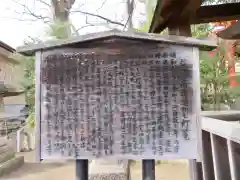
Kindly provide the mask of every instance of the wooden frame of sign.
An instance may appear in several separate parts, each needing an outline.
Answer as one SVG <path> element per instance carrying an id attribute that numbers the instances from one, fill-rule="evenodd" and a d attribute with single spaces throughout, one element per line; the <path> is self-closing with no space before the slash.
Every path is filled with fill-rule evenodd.
<path id="1" fill-rule="evenodd" d="M 36 54 L 36 134 L 37 156 L 39 160 L 46 159 L 90 159 L 99 158 L 136 159 L 200 159 L 199 149 L 201 143 L 200 134 L 201 129 L 200 120 L 200 87 L 199 64 L 199 49 L 210 50 L 216 47 L 215 42 L 184 37 L 174 36 L 162 36 L 153 34 L 143 33 L 112 31 L 86 35 L 71 39 L 21 47 L 17 51 L 25 55 L 31 55 Z"/>

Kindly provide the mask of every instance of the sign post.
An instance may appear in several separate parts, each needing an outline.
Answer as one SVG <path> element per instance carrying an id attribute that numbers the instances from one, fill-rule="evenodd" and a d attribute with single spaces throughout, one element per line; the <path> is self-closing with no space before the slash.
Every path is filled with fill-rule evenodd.
<path id="1" fill-rule="evenodd" d="M 155 160 L 142 160 L 142 179 L 145 180 L 155 180 Z"/>
<path id="2" fill-rule="evenodd" d="M 76 162 L 76 180 L 86 180 L 90 179 L 88 177 L 88 160 L 81 160 L 77 159 Z"/>

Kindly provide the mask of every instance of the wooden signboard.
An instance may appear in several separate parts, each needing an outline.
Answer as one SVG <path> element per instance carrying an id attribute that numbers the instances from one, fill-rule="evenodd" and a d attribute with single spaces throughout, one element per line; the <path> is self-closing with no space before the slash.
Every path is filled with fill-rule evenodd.
<path id="1" fill-rule="evenodd" d="M 123 33 L 114 34 L 119 39 L 113 38 L 113 33 L 107 40 L 86 45 L 70 48 L 69 44 L 63 46 L 57 43 L 57 48 L 46 49 L 37 47 L 36 80 L 36 109 L 38 133 L 38 150 L 40 159 L 57 159 L 61 158 L 74 159 L 114 158 L 119 159 L 175 159 L 179 158 L 194 159 L 200 157 L 198 152 L 200 133 L 199 115 L 200 111 L 200 85 L 198 51 L 197 44 L 185 43 L 179 38 L 176 40 L 182 43 L 175 42 L 171 39 L 163 39 L 158 38 L 153 42 L 154 37 L 147 35 L 147 42 L 143 43 L 140 35 L 130 35 L 131 39 L 122 38 L 127 36 Z M 25 49 L 26 54 L 33 50 Z"/>
<path id="2" fill-rule="evenodd" d="M 153 49 L 144 48 L 148 51 L 140 53 L 136 51 L 116 54 L 83 52 L 76 50 L 76 52 L 70 51 L 50 52 L 43 56 L 41 71 L 41 90 L 42 94 L 41 123 L 41 153 L 43 159 L 66 157 L 87 159 L 92 158 L 101 158 L 107 156 L 113 156 L 117 158 L 137 159 L 150 158 L 162 159 L 169 158 L 196 158 L 197 152 L 197 112 L 196 105 L 198 92 L 194 89 L 197 85 L 194 70 L 197 61 L 194 61 L 194 52 L 192 47 L 184 47 L 171 45 L 165 48 Z"/>

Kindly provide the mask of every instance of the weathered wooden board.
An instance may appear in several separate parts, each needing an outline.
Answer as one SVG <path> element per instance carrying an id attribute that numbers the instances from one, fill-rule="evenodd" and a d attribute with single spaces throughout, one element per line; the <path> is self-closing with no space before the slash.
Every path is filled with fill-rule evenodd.
<path id="1" fill-rule="evenodd" d="M 109 157 L 120 159 L 174 159 L 179 158 L 196 159 L 198 155 L 197 149 L 199 110 L 200 112 L 199 95 L 199 70 L 197 57 L 195 52 L 196 48 L 170 44 L 151 47 L 142 45 L 138 46 L 121 47 L 96 51 L 77 49 L 61 49 L 57 51 L 43 52 L 41 63 L 41 99 L 41 103 L 38 126 L 40 141 L 40 159 L 68 158 L 87 159 Z"/>

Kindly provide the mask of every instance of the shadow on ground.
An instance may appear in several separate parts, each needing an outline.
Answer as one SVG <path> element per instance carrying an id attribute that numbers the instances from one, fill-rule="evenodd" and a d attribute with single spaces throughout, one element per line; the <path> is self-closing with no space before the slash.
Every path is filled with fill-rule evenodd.
<path id="1" fill-rule="evenodd" d="M 75 179 L 75 161 L 60 161 L 56 162 L 50 161 L 45 161 L 38 163 L 34 161 L 34 157 L 35 157 L 33 153 L 24 154 L 26 161 L 24 165 L 14 172 L 6 176 L 1 177 L 0 180 L 54 180 L 52 179 L 61 180 L 70 180 Z M 185 161 L 169 161 L 163 162 L 156 166 L 156 180 L 189 180 L 189 174 L 187 162 Z M 140 161 L 137 161 L 131 168 L 131 174 L 132 180 L 138 180 L 142 179 L 142 165 Z M 106 170 L 102 169 L 103 172 L 109 170 L 109 169 Z M 102 168 L 104 167 L 99 167 Z"/>
<path id="2" fill-rule="evenodd" d="M 60 168 L 73 163 L 74 162 L 67 161 L 69 162 L 64 161 L 66 162 L 45 162 L 41 163 L 29 162 L 25 162 L 25 164 L 14 172 L 8 175 L 0 177 L 0 179 L 4 179 L 5 180 L 15 178 L 19 178 L 30 175 L 34 174 L 43 173 L 47 173 L 45 172 L 53 170 L 59 168 Z"/>

